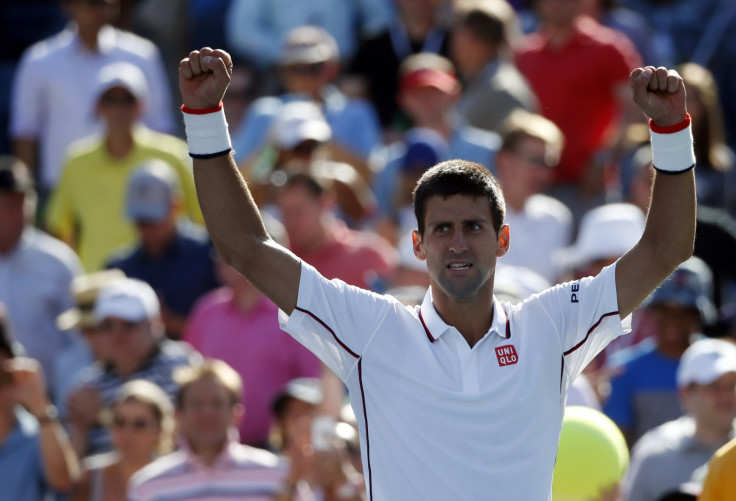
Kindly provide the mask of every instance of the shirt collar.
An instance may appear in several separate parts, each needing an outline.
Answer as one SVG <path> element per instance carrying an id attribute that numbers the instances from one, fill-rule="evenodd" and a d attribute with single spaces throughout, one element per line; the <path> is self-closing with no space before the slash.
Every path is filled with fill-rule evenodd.
<path id="1" fill-rule="evenodd" d="M 419 309 L 419 317 L 428 339 L 433 342 L 440 338 L 444 333 L 453 328 L 453 327 L 444 322 L 435 309 L 431 296 L 431 286 L 426 293 L 422 304 Z M 502 338 L 507 339 L 510 337 L 510 324 L 506 312 L 494 295 L 493 302 L 493 320 L 488 333 L 494 332 Z"/>

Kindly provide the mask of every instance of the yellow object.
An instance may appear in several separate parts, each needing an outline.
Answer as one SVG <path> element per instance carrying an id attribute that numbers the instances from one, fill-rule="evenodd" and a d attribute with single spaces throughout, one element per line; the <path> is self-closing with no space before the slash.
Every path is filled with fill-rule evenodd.
<path id="1" fill-rule="evenodd" d="M 618 484 L 625 474 L 629 461 L 629 454 L 625 439 L 617 426 L 601 412 L 585 407 L 572 406 L 566 408 L 553 477 L 553 501 L 589 501 L 598 499 L 602 491 Z"/>
<path id="2" fill-rule="evenodd" d="M 113 158 L 107 151 L 101 138 L 92 138 L 75 143 L 72 147 L 58 184 L 52 194 L 46 209 L 46 224 L 50 232 L 70 244 L 78 253 L 87 273 L 101 270 L 108 259 L 122 247 L 134 244 L 137 238 L 135 228 L 125 215 L 125 195 L 128 176 L 141 162 L 153 158 L 163 160 L 170 164 L 179 175 L 184 199 L 184 207 L 188 217 L 199 224 L 203 221 L 196 194 L 190 161 L 186 143 L 176 137 L 152 131 L 143 127 L 137 127 L 134 132 L 134 145 L 130 153 L 123 158 Z"/>

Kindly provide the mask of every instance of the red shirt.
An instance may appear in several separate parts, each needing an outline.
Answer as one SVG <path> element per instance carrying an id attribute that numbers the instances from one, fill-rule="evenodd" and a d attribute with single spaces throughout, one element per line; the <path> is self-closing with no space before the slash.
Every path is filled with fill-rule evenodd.
<path id="1" fill-rule="evenodd" d="M 332 232 L 331 238 L 327 245 L 315 252 L 306 252 L 294 246 L 292 250 L 299 257 L 314 267 L 324 276 L 329 279 L 337 278 L 349 284 L 370 290 L 380 281 L 390 279 L 397 265 L 397 256 L 396 252 L 387 241 L 372 233 L 351 230 L 340 222 Z"/>
<path id="2" fill-rule="evenodd" d="M 576 22 L 575 31 L 571 39 L 562 47 L 551 47 L 548 36 L 540 31 L 529 35 L 522 43 L 516 53 L 516 63 L 520 71 L 528 80 L 539 101 L 542 114 L 558 125 L 565 137 L 565 144 L 559 165 L 556 169 L 557 180 L 563 182 L 578 182 L 583 176 L 584 170 L 597 150 L 605 146 L 608 131 L 617 124 L 620 111 L 616 91 L 621 85 L 627 83 L 630 72 L 642 62 L 633 45 L 624 35 L 601 25 L 589 18 L 583 17 Z"/>

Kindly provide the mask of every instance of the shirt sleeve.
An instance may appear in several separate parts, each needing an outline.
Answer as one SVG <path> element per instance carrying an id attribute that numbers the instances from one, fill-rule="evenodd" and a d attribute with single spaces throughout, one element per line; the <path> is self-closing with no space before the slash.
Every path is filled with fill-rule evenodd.
<path id="1" fill-rule="evenodd" d="M 605 268 L 596 277 L 586 277 L 577 281 L 560 284 L 543 292 L 537 297 L 550 323 L 557 332 L 564 361 L 567 388 L 594 357 L 599 353 L 615 338 L 631 331 L 631 316 L 621 319 L 619 315 L 615 278 L 615 264 Z"/>
<path id="2" fill-rule="evenodd" d="M 360 288 L 348 285 L 340 280 L 327 280 L 308 264 L 302 261 L 302 266 L 297 305 L 289 317 L 284 311 L 279 311 L 279 321 L 281 328 L 290 334 L 318 357 L 344 381 L 348 378 L 382 321 L 393 307 L 393 303 L 387 298 Z"/>
<path id="3" fill-rule="evenodd" d="M 43 89 L 46 81 L 38 71 L 38 65 L 31 56 L 32 47 L 24 54 L 16 70 L 11 96 L 10 131 L 11 136 L 16 139 L 36 139 L 40 134 L 43 115 L 42 111 L 45 101 L 43 97 Z"/>

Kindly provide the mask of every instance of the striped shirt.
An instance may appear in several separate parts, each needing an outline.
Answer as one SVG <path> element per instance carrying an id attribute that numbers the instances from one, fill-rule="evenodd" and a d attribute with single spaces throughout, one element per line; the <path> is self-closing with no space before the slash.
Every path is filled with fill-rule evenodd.
<path id="1" fill-rule="evenodd" d="M 234 500 L 261 501 L 270 501 L 281 489 L 288 472 L 287 464 L 270 452 L 230 441 L 212 465 L 207 465 L 186 446 L 173 453 L 156 460 L 135 474 L 130 481 L 128 492 L 128 501 L 184 501 L 188 500 L 209 501 Z"/>
<path id="2" fill-rule="evenodd" d="M 91 387 L 98 390 L 106 406 L 111 405 L 118 391 L 125 382 L 137 379 L 145 379 L 160 386 L 173 400 L 178 390 L 178 385 L 173 381 L 172 374 L 175 369 L 182 366 L 195 364 L 201 362 L 201 356 L 187 344 L 166 339 L 157 343 L 156 351 L 143 363 L 139 369 L 123 377 L 110 365 L 96 364 L 85 370 L 81 377 L 80 386 Z M 111 437 L 108 429 L 100 424 L 89 431 L 87 454 L 94 454 L 112 451 Z"/>

